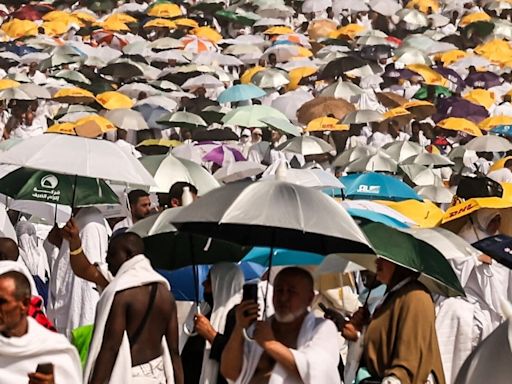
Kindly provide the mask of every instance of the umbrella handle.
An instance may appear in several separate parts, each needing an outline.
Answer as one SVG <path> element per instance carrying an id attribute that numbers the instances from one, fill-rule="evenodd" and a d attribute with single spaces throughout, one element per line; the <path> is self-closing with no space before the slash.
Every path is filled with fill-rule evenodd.
<path id="1" fill-rule="evenodd" d="M 191 330 L 189 329 L 187 324 L 185 322 L 183 325 L 183 332 L 189 337 L 193 337 L 197 335 L 197 332 L 193 329 Z M 196 307 L 196 314 L 200 314 L 201 312 L 200 307 L 198 304 Z"/>

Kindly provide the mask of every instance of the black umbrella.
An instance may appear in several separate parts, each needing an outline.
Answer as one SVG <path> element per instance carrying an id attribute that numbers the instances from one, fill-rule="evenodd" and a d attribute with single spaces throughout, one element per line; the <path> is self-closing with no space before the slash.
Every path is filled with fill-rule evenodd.
<path id="1" fill-rule="evenodd" d="M 368 64 L 367 61 L 355 56 L 348 56 L 346 57 L 342 57 L 329 62 L 324 68 L 318 77 L 320 80 L 327 79 L 331 79 L 340 77 L 344 73 L 354 69 L 362 67 Z"/>
<path id="2" fill-rule="evenodd" d="M 238 135 L 228 128 L 222 129 L 200 130 L 192 131 L 192 139 L 199 142 L 202 141 L 224 141 L 239 140 Z"/>
<path id="3" fill-rule="evenodd" d="M 372 60 L 377 61 L 382 59 L 386 59 L 393 56 L 393 48 L 388 45 L 374 45 L 370 46 L 364 46 L 360 52 L 361 58 L 368 60 Z"/>

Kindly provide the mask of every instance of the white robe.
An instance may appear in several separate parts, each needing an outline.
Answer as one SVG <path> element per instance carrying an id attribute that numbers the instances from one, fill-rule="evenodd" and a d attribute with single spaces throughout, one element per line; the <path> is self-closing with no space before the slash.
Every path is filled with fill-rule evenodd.
<path id="1" fill-rule="evenodd" d="M 28 383 L 28 374 L 35 372 L 38 364 L 50 363 L 54 364 L 55 384 L 64 384 L 81 383 L 81 369 L 79 357 L 76 350 L 63 335 L 48 330 L 39 324 L 33 318 L 28 317 L 28 330 L 26 334 L 20 337 L 14 337 L 6 338 L 0 334 L 0 384 L 7 384 Z"/>
<path id="2" fill-rule="evenodd" d="M 84 383 L 88 383 L 91 378 L 96 360 L 102 345 L 105 328 L 112 304 L 116 293 L 124 290 L 157 282 L 165 284 L 168 290 L 170 288 L 169 283 L 161 275 L 154 271 L 148 259 L 143 255 L 137 255 L 125 262 L 121 267 L 114 278 L 104 290 L 98 303 L 96 313 L 96 318 L 94 324 L 94 332 L 90 347 L 89 354 L 84 373 Z M 110 378 L 109 383 L 116 384 L 130 384 L 134 383 L 131 374 L 132 364 L 130 346 L 126 331 L 125 330 L 122 340 Z M 168 384 L 174 384 L 174 376 L 172 364 L 165 337 L 162 337 L 162 344 L 164 368 Z"/>
<path id="3" fill-rule="evenodd" d="M 94 315 L 99 296 L 94 284 L 75 276 L 70 264 L 69 243 L 64 240 L 56 258 L 50 261 L 51 274 L 50 278 L 49 295 L 48 316 L 52 321 L 59 332 L 69 336 L 72 330 L 80 326 L 94 323 Z M 80 236 L 84 252 L 91 263 L 104 263 L 108 244 L 108 232 L 100 212 L 95 207 L 81 208 L 75 218 L 80 231 Z"/>
<path id="4" fill-rule="evenodd" d="M 297 349 L 290 349 L 294 357 L 297 368 L 302 380 L 297 380 L 291 375 L 286 370 L 283 366 L 277 363 L 274 367 L 268 384 L 296 384 L 300 383 L 313 384 L 319 383 L 326 384 L 337 384 L 341 383 L 337 368 L 339 360 L 338 344 L 332 341 L 337 339 L 338 332 L 333 322 L 321 318 L 317 318 L 314 314 L 309 313 L 304 320 L 297 341 Z M 255 342 L 248 342 L 246 341 L 244 345 L 244 359 L 241 373 L 235 384 L 246 384 L 250 382 L 253 376 L 263 352 L 263 349 Z"/>

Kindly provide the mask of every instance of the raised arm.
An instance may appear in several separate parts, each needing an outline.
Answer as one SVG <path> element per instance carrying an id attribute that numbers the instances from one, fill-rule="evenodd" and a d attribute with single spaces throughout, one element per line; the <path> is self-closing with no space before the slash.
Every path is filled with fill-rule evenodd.
<path id="1" fill-rule="evenodd" d="M 89 261 L 84 252 L 79 234 L 79 229 L 74 219 L 72 217 L 62 230 L 62 235 L 64 239 L 68 240 L 70 248 L 70 262 L 72 269 L 76 276 L 94 283 L 103 290 L 108 284 L 108 282 L 96 266 Z"/>
<path id="2" fill-rule="evenodd" d="M 166 332 L 166 339 L 172 363 L 173 367 L 175 384 L 184 384 L 184 375 L 183 368 L 181 360 L 179 353 L 179 334 L 178 329 L 177 310 L 175 301 L 174 296 L 170 292 L 170 296 L 172 311 Z"/>

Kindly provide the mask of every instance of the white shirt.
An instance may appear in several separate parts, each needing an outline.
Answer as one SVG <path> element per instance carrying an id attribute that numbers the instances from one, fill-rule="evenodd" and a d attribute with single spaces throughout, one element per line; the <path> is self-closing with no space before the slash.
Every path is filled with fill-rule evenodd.
<path id="1" fill-rule="evenodd" d="M 497 182 L 504 183 L 502 182 L 508 183 L 512 183 L 512 172 L 510 169 L 506 168 L 502 168 L 488 173 L 487 176 Z"/>
<path id="2" fill-rule="evenodd" d="M 369 145 L 370 145 L 376 148 L 380 148 L 386 144 L 392 142 L 393 140 L 392 136 L 388 133 L 385 134 L 377 131 L 378 132 L 374 132 L 372 136 L 370 137 L 368 141 Z"/>

